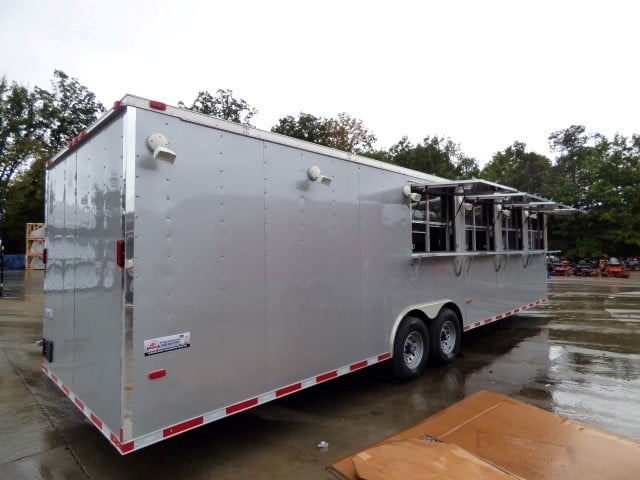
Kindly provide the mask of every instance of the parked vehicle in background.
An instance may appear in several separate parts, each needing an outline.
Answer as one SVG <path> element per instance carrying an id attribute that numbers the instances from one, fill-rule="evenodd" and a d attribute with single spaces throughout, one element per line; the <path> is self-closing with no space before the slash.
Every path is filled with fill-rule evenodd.
<path id="1" fill-rule="evenodd" d="M 630 274 L 630 270 L 626 269 L 620 262 L 617 258 L 611 257 L 608 262 L 602 274 L 602 275 L 607 277 L 628 278 Z"/>
<path id="2" fill-rule="evenodd" d="M 550 262 L 547 267 L 550 275 L 555 276 L 566 276 L 571 275 L 572 271 L 573 270 L 571 266 L 562 262 Z"/>
<path id="3" fill-rule="evenodd" d="M 597 276 L 598 272 L 597 267 L 597 263 L 592 261 L 585 260 L 581 260 L 575 265 L 573 273 L 577 276 Z"/>
<path id="4" fill-rule="evenodd" d="M 629 269 L 635 271 L 639 271 L 640 269 L 640 261 L 636 258 L 629 258 L 627 262 L 627 265 Z"/>

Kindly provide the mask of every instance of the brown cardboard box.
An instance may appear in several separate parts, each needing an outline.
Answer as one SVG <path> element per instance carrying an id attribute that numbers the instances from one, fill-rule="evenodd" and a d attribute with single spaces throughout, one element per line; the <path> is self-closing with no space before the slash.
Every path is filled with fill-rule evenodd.
<path id="1" fill-rule="evenodd" d="M 440 479 L 507 478 L 521 478 L 529 480 L 564 479 L 621 479 L 640 480 L 640 442 L 571 420 L 490 391 L 480 391 L 420 423 L 363 451 L 334 463 L 328 470 L 337 478 L 354 480 L 409 479 L 407 472 L 414 472 L 416 478 Z M 504 477 L 479 476 L 478 460 L 503 473 Z M 375 462 L 369 460 L 370 466 L 375 464 L 378 473 L 385 476 L 371 476 L 371 469 L 363 470 L 362 452 L 375 458 Z M 440 453 L 435 451 L 424 438 L 431 438 L 441 442 Z M 495 474 L 490 468 L 486 475 Z M 468 455 L 461 455 L 460 450 L 465 451 Z M 414 439 L 409 444 L 402 442 Z M 421 442 L 426 448 L 419 447 Z"/>

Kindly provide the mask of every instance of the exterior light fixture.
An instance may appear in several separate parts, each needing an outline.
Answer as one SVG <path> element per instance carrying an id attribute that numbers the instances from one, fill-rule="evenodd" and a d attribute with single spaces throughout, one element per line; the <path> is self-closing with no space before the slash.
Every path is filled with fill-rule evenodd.
<path id="1" fill-rule="evenodd" d="M 318 182 L 326 186 L 330 186 L 332 179 L 329 177 L 322 175 L 320 167 L 314 165 L 309 168 L 307 172 L 308 177 L 311 181 Z"/>
<path id="2" fill-rule="evenodd" d="M 166 161 L 168 163 L 173 164 L 176 157 L 176 153 L 168 148 L 169 142 L 167 138 L 163 134 L 159 133 L 154 133 L 149 136 L 147 140 L 147 146 L 149 150 L 153 152 L 154 159 Z"/>

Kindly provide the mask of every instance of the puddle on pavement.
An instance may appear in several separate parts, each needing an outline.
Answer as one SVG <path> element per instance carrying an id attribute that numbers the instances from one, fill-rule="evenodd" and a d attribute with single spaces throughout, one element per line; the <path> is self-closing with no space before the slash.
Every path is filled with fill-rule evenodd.
<path id="1" fill-rule="evenodd" d="M 640 294 L 637 278 L 625 284 L 606 284 L 595 279 L 595 283 L 551 282 L 549 295 L 550 303 L 535 314 L 548 320 L 537 333 L 523 339 L 509 351 L 493 359 L 490 363 L 467 376 L 465 390 L 469 394 L 480 388 L 490 388 L 519 398 L 560 414 L 640 439 L 640 371 L 640 332 L 637 327 L 640 320 Z M 528 312 L 526 316 L 515 317 L 516 325 L 526 322 L 533 312 Z"/>
<path id="2" fill-rule="evenodd" d="M 5 270 L 4 275 L 4 286 L 0 302 L 3 298 L 12 299 L 27 300 L 33 297 L 43 297 L 43 291 L 44 271 L 40 270 Z"/>

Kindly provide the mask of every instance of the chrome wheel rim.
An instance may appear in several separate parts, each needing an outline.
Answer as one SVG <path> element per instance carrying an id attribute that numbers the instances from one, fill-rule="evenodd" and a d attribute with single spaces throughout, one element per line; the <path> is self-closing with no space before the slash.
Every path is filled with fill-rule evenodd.
<path id="1" fill-rule="evenodd" d="M 424 341 L 422 336 L 416 331 L 412 331 L 406 338 L 403 349 L 404 363 L 410 368 L 416 368 L 420 363 L 424 354 Z"/>
<path id="2" fill-rule="evenodd" d="M 457 339 L 457 333 L 454 325 L 452 321 L 447 320 L 442 326 L 440 333 L 440 345 L 441 351 L 445 354 L 451 354 L 455 347 Z"/>

